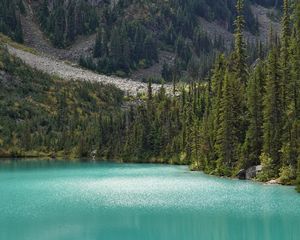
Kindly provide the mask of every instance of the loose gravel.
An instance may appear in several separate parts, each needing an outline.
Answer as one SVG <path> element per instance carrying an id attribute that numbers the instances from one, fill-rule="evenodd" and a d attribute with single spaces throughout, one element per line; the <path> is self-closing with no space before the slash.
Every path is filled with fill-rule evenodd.
<path id="1" fill-rule="evenodd" d="M 83 69 L 77 66 L 73 66 L 65 62 L 53 59 L 49 57 L 41 55 L 37 55 L 18 49 L 12 47 L 8 45 L 7 47 L 9 52 L 13 55 L 19 58 L 23 61 L 28 65 L 38 70 L 42 71 L 51 75 L 55 75 L 61 78 L 68 80 L 73 80 L 86 81 L 99 82 L 105 84 L 110 84 L 114 85 L 129 95 L 135 96 L 140 93 L 145 93 L 147 90 L 147 83 L 138 82 L 130 79 L 125 79 L 117 77 L 101 75 L 88 70 Z M 153 92 L 157 92 L 161 88 L 161 84 L 152 84 Z M 167 92 L 171 92 L 171 85 L 165 85 Z"/>

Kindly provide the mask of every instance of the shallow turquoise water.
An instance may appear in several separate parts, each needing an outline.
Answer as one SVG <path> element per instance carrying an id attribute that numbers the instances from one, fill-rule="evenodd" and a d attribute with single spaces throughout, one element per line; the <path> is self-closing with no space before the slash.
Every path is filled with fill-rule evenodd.
<path id="1" fill-rule="evenodd" d="M 208 176 L 201 173 L 189 172 L 187 167 L 155 165 L 72 163 L 36 162 L 0 163 L 0 240 L 130 240 L 244 240 L 300 240 L 300 195 L 295 192 L 293 188 L 276 186 L 266 186 L 256 183 L 222 179 Z"/>

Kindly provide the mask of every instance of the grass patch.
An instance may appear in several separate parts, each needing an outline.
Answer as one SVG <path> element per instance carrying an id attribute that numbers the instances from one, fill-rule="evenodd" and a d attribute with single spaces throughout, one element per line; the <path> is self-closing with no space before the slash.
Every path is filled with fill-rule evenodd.
<path id="1" fill-rule="evenodd" d="M 38 55 L 38 52 L 36 50 L 26 46 L 22 44 L 20 44 L 14 41 L 9 37 L 1 33 L 0 34 L 0 43 L 5 45 L 5 44 L 20 50 L 28 52 L 33 54 Z"/>

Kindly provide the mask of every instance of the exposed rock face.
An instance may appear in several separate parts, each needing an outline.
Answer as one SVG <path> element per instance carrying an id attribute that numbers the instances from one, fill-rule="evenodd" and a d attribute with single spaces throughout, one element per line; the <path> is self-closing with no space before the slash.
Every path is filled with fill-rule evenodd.
<path id="1" fill-rule="evenodd" d="M 47 73 L 51 75 L 56 75 L 63 79 L 68 80 L 88 81 L 97 82 L 114 85 L 126 93 L 130 95 L 135 95 L 147 92 L 147 88 L 148 84 L 131 80 L 132 79 L 124 79 L 116 77 L 97 74 L 93 72 L 80 68 L 76 66 L 72 66 L 62 61 L 56 60 L 51 58 L 47 56 L 39 55 L 35 55 L 31 53 L 16 49 L 10 46 L 7 46 L 10 53 L 18 57 L 31 67 Z M 157 92 L 161 88 L 161 84 L 152 84 L 153 92 Z M 172 89 L 172 85 L 165 85 L 166 92 L 171 93 Z"/>
<path id="2" fill-rule="evenodd" d="M 238 178 L 242 180 L 249 180 L 255 178 L 260 171 L 262 171 L 262 166 L 260 165 L 255 166 L 251 167 L 246 170 L 245 169 L 241 169 L 237 175 Z"/>
<path id="3" fill-rule="evenodd" d="M 246 170 L 246 176 L 245 174 L 246 179 L 250 179 L 255 178 L 260 171 L 262 171 L 262 165 L 257 165 L 259 166 L 254 166 L 249 168 L 249 169 Z"/>

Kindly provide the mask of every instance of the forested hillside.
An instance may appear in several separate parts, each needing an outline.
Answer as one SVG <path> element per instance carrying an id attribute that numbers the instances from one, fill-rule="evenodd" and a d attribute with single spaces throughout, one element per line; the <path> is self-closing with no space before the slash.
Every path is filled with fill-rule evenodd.
<path id="1" fill-rule="evenodd" d="M 115 120 L 121 113 L 120 109 L 123 99 L 123 92 L 112 86 L 105 86 L 96 83 L 82 82 L 67 82 L 32 69 L 25 65 L 19 60 L 11 56 L 3 46 L 0 46 L 0 157 L 10 156 L 14 157 L 21 156 L 80 156 L 85 157 L 89 155 L 91 146 L 98 148 L 98 142 L 101 138 L 101 136 L 105 137 L 105 145 L 110 146 L 114 136 L 111 131 L 118 131 L 117 126 L 113 125 Z M 102 125 L 107 134 L 106 134 L 98 127 Z"/>
<path id="2" fill-rule="evenodd" d="M 101 19 L 94 50 L 93 56 L 82 56 L 80 63 L 83 66 L 101 73 L 110 74 L 114 73 L 122 76 L 127 75 L 137 70 L 149 67 L 155 64 L 159 61 L 159 54 L 162 49 L 173 54 L 173 61 L 159 63 L 163 65 L 161 78 L 151 80 L 169 82 L 185 79 L 185 81 L 192 81 L 191 78 L 196 79 L 203 78 L 208 72 L 217 53 L 221 51 L 225 51 L 232 44 L 221 34 L 209 34 L 208 31 L 202 23 L 203 19 L 210 22 L 216 22 L 224 29 L 232 32 L 234 26 L 233 21 L 236 16 L 235 5 L 235 1 L 225 1 L 221 0 L 217 1 L 196 0 L 180 1 L 176 0 L 168 1 L 157 1 L 153 0 L 141 1 L 128 0 L 126 1 L 119 1 L 113 9 L 108 3 L 109 11 L 104 11 L 104 15 Z M 250 4 L 258 3 L 255 1 L 247 1 L 243 12 L 245 17 L 246 29 L 253 35 L 259 36 L 259 23 L 250 8 Z M 258 2 L 269 7 L 275 5 L 275 1 L 262 2 Z M 255 48 L 259 48 L 259 43 L 252 42 L 251 49 Z M 252 57 L 249 61 L 253 61 Z"/>
<path id="3" fill-rule="evenodd" d="M 39 21 L 41 29 L 46 33 L 52 42 L 54 46 L 59 48 L 63 48 L 73 43 L 78 35 L 86 35 L 95 32 L 99 24 L 99 16 L 97 12 L 97 9 L 85 1 L 81 0 L 80 1 L 76 0 L 66 1 L 56 0 L 52 1 L 44 0 L 39 4 L 33 4 L 33 9 L 36 9 L 37 14 L 36 15 Z"/>
<path id="4" fill-rule="evenodd" d="M 20 20 L 20 13 L 25 13 L 25 8 L 23 4 L 22 0 L 1 0 L 0 3 L 0 32 L 10 36 L 13 39 L 18 42 L 23 42 L 23 35 L 22 28 Z"/>
<path id="5" fill-rule="evenodd" d="M 263 171 L 260 177 L 265 180 L 279 176 L 283 182 L 287 183 L 296 178 L 297 168 L 297 161 L 299 157 L 299 80 L 298 73 L 299 64 L 298 60 L 299 50 L 299 30 L 298 21 L 300 17 L 299 12 L 299 3 L 294 8 L 294 24 L 292 29 L 291 26 L 288 1 L 285 1 L 285 6 L 282 24 L 282 33 L 279 41 L 276 36 L 271 36 L 270 42 L 271 48 L 265 61 L 259 60 L 253 68 L 248 68 L 246 64 L 245 44 L 241 34 L 243 20 L 242 16 L 238 16 L 236 23 L 236 38 L 235 49 L 229 60 L 222 57 L 217 61 L 209 87 L 209 103 L 203 123 L 205 136 L 203 139 L 206 154 L 202 154 L 202 161 L 195 162 L 201 168 L 211 168 L 219 174 L 229 176 L 239 169 L 262 163 Z"/>
<path id="6" fill-rule="evenodd" d="M 143 1 L 138 1 L 131 0 L 127 1 L 119 1 L 113 9 L 108 3 L 108 10 L 104 12 L 100 22 L 100 26 L 98 32 L 93 56 L 82 56 L 80 63 L 83 66 L 102 73 L 109 74 L 116 73 L 122 76 L 127 75 L 132 71 L 142 68 L 147 68 L 158 62 L 158 54 L 160 50 L 165 50 L 174 54 L 175 61 L 164 64 L 163 73 L 164 81 L 178 80 L 182 78 L 185 71 L 194 72 L 197 78 L 203 77 L 207 72 L 217 51 L 225 51 L 225 41 L 221 35 L 210 36 L 203 27 L 201 23 L 201 18 L 211 21 L 219 21 L 222 26 L 231 32 L 233 28 L 233 20 L 236 14 L 235 9 L 235 3 L 230 1 L 200 1 L 196 0 L 180 1 L 175 0 L 171 1 L 157 1 L 153 0 Z M 245 11 L 247 29 L 253 34 L 258 34 L 258 23 L 250 9 L 250 4 L 248 1 L 244 13 Z M 195 68 L 201 69 L 198 74 Z M 159 78 L 155 81 L 161 81 Z"/>
<path id="7" fill-rule="evenodd" d="M 55 48 L 65 49 L 70 47 L 82 36 L 96 35 L 92 51 L 88 46 L 86 51 L 81 51 L 81 58 L 76 58 L 81 66 L 103 74 L 112 74 L 124 77 L 134 75 L 133 79 L 147 81 L 152 77 L 152 81 L 161 82 L 193 81 L 204 78 L 209 71 L 215 58 L 219 52 L 228 51 L 232 45 L 232 37 L 227 38 L 233 30 L 234 26 L 233 22 L 236 16 L 235 1 L 224 1 L 192 0 L 182 1 L 176 0 L 168 1 L 146 0 L 93 1 L 75 0 L 66 1 L 56 0 L 15 0 L 11 1 L 1 0 L 1 4 L 10 4 L 9 8 L 16 13 L 17 28 L 10 24 L 7 25 L 8 29 L 0 30 L 6 34 L 17 34 L 22 42 L 20 19 L 20 12 L 27 18 L 32 15 L 32 24 L 37 24 Z M 246 29 L 251 36 L 251 44 L 249 44 L 249 52 L 256 53 L 255 49 L 262 49 L 262 44 L 254 39 L 260 35 L 258 18 L 251 9 L 250 5 L 258 3 L 267 7 L 280 6 L 280 1 L 272 0 L 265 1 L 247 0 L 243 12 L 245 17 Z M 34 36 L 35 30 L 27 27 L 28 22 L 23 20 L 22 24 L 26 30 L 26 34 L 29 43 L 31 32 Z M 210 32 L 212 26 L 207 26 L 206 22 L 214 23 L 219 30 Z M 248 61 L 252 62 L 257 58 L 256 54 L 249 56 Z M 38 43 L 32 39 L 34 48 L 39 48 Z M 4 16 L 4 22 L 11 21 Z M 133 74 L 141 70 L 137 77 Z M 152 67 L 148 72 L 142 70 Z M 49 49 L 49 53 L 58 51 Z"/>
<path id="8" fill-rule="evenodd" d="M 8 54 L 4 46 L 1 47 L 0 62 L 1 75 L 0 110 L 0 134 L 1 156 L 36 156 L 40 155 L 74 157 L 90 157 L 93 151 L 99 159 L 113 159 L 123 161 L 135 161 L 175 163 L 180 164 L 191 164 L 193 169 L 220 176 L 234 177 L 242 169 L 261 164 L 263 169 L 257 178 L 262 181 L 274 179 L 283 184 L 300 184 L 300 46 L 300 3 L 285 0 L 282 21 L 282 31 L 279 37 L 274 31 L 270 33 L 268 51 L 262 55 L 258 50 L 257 59 L 254 64 L 248 62 L 247 44 L 244 37 L 245 19 L 243 1 L 238 1 L 234 32 L 235 40 L 232 54 L 219 54 L 210 75 L 205 82 L 199 81 L 186 85 L 175 86 L 177 92 L 176 96 L 167 95 L 163 87 L 157 94 L 153 94 L 150 80 L 147 95 L 136 98 L 123 98 L 123 93 L 115 88 L 94 83 L 67 82 L 54 78 L 30 68 Z M 147 39 L 160 39 L 146 33 L 148 31 L 145 24 L 122 23 L 117 31 L 112 27 L 115 37 L 110 41 L 124 41 L 127 29 L 131 29 L 136 36 L 142 35 Z M 102 46 L 105 32 L 98 32 L 98 44 Z M 185 38 L 182 32 L 179 39 L 183 45 L 178 50 L 185 49 Z M 127 64 L 130 69 L 130 61 L 126 61 L 121 57 L 115 63 Z M 132 45 L 118 44 L 123 50 Z M 102 54 L 102 47 L 97 54 Z M 104 67 L 110 66 L 106 61 Z M 170 22 L 176 22 L 176 18 Z"/>

